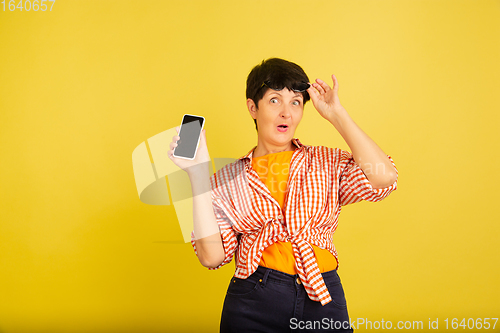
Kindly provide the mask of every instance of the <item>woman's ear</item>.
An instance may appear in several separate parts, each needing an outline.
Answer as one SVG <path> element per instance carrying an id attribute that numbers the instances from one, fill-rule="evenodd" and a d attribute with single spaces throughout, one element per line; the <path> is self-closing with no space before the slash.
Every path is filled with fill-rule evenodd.
<path id="1" fill-rule="evenodd" d="M 254 101 L 250 98 L 248 98 L 247 101 L 247 106 L 248 110 L 250 113 L 253 119 L 256 119 L 257 117 L 257 113 L 256 115 L 257 110 L 257 106 L 256 106 Z"/>

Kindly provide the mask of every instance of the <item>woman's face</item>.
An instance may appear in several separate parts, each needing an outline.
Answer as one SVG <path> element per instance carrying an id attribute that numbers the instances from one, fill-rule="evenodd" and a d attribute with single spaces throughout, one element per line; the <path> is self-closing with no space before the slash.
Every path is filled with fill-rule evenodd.
<path id="1" fill-rule="evenodd" d="M 254 108 L 255 104 L 251 99 L 247 99 L 247 104 L 252 117 L 257 120 L 258 132 L 260 137 L 270 144 L 279 145 L 283 145 L 289 143 L 293 137 L 295 130 L 303 117 L 303 97 L 301 93 L 292 91 L 286 88 L 276 91 L 272 89 L 268 89 L 262 99 L 258 103 L 258 109 Z M 289 125 L 285 131 L 278 126 L 283 124 Z"/>

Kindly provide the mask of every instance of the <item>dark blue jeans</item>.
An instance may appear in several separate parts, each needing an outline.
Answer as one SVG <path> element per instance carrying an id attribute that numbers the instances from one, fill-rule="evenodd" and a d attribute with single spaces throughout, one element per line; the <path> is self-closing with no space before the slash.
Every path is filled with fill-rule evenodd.
<path id="1" fill-rule="evenodd" d="M 323 278 L 333 300 L 324 306 L 319 302 L 310 300 L 298 276 L 260 266 L 248 279 L 232 278 L 228 287 L 223 307 L 220 326 L 220 333 L 235 332 L 239 333 L 250 332 L 331 332 L 353 332 L 350 324 L 344 292 L 337 270 L 322 273 Z"/>

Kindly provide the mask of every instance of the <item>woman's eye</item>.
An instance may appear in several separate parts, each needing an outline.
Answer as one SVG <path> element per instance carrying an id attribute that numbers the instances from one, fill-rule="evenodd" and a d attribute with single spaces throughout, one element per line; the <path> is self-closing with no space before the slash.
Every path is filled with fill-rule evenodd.
<path id="1" fill-rule="evenodd" d="M 273 98 L 269 101 L 274 104 L 278 102 L 279 101 L 275 98 Z"/>
<path id="2" fill-rule="evenodd" d="M 300 102 L 298 101 L 293 101 L 293 105 L 299 106 L 300 104 Z"/>

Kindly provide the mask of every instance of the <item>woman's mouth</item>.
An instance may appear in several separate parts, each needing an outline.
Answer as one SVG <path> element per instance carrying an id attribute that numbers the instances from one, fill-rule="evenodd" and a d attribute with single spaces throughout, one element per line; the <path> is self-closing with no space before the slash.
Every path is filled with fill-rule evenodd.
<path id="1" fill-rule="evenodd" d="M 277 125 L 277 130 L 280 132 L 286 132 L 288 130 L 288 126 L 286 125 L 279 125 L 278 127 Z"/>

